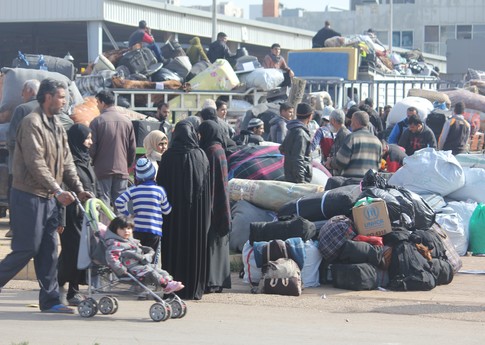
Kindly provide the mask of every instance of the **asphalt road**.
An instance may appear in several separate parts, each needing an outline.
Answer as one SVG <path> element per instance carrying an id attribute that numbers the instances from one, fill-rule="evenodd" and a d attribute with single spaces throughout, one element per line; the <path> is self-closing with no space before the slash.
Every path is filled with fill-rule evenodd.
<path id="1" fill-rule="evenodd" d="M 438 287 L 429 292 L 410 292 L 370 291 L 358 292 L 335 289 L 330 286 L 306 289 L 301 297 L 291 297 L 249 294 L 249 287 L 233 274 L 233 289 L 217 294 L 205 295 L 201 301 L 187 301 L 188 313 L 184 319 L 172 319 L 158 323 L 151 321 L 148 312 L 154 301 L 137 301 L 131 296 L 121 296 L 118 313 L 111 315 L 98 315 L 88 319 L 75 315 L 42 314 L 35 305 L 38 291 L 36 283 L 31 281 L 11 281 L 0 294 L 0 345 L 85 344 L 213 344 L 384 344 L 388 345 L 409 344 L 454 344 L 485 344 L 485 275 L 458 274 L 450 285 Z M 466 269 L 477 269 L 485 263 L 484 258 L 464 258 Z"/>

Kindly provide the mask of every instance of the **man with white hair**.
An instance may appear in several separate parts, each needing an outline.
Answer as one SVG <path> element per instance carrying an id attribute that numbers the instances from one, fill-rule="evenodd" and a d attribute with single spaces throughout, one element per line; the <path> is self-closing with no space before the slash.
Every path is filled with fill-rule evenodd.
<path id="1" fill-rule="evenodd" d="M 335 133 L 332 148 L 331 146 L 329 157 L 325 165 L 329 170 L 333 169 L 332 174 L 336 176 L 341 174 L 341 171 L 335 168 L 335 164 L 332 165 L 332 157 L 335 160 L 337 153 L 345 141 L 346 137 L 351 134 L 350 130 L 345 126 L 345 115 L 343 111 L 339 109 L 335 109 L 329 116 L 330 124 L 333 128 Z"/>
<path id="2" fill-rule="evenodd" d="M 362 178 L 369 169 L 373 169 L 374 171 L 378 171 L 380 165 L 382 148 L 381 143 L 377 137 L 369 132 L 367 128 L 369 121 L 369 115 L 364 111 L 357 111 L 352 115 L 351 124 L 352 133 L 347 136 L 342 146 L 331 160 L 330 167 L 337 169 L 342 171 L 342 176 L 347 177 L 351 177 Z"/>
<path id="3" fill-rule="evenodd" d="M 11 118 L 7 135 L 7 142 L 9 155 L 8 158 L 8 170 L 9 172 L 8 189 L 10 195 L 10 191 L 13 177 L 12 172 L 12 166 L 14 153 L 16 142 L 16 136 L 17 130 L 22 120 L 35 109 L 38 105 L 36 98 L 40 83 L 37 79 L 32 79 L 24 82 L 23 88 L 21 94 L 23 103 L 15 108 Z M 5 236 L 7 237 L 12 237 L 12 233 L 10 229 Z"/>

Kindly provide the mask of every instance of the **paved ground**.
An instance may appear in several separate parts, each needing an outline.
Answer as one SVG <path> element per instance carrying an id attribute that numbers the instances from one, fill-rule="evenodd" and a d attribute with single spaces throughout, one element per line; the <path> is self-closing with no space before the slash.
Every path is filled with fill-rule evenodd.
<path id="1" fill-rule="evenodd" d="M 36 307 L 38 288 L 36 281 L 12 280 L 0 294 L 0 345 L 23 344 L 157 344 L 164 342 L 183 344 L 390 344 L 454 344 L 485 344 L 485 274 L 458 273 L 450 285 L 440 286 L 428 292 L 405 292 L 373 291 L 357 292 L 335 289 L 329 286 L 305 289 L 301 297 L 291 297 L 249 294 L 249 287 L 233 274 L 233 289 L 220 294 L 205 295 L 201 301 L 188 301 L 188 314 L 184 319 L 155 323 L 147 316 L 151 301 L 137 301 L 131 296 L 121 297 L 119 311 L 112 316 L 97 315 L 90 319 L 84 319 L 77 315 L 54 315 L 40 313 Z M 485 258 L 465 257 L 463 271 L 485 270 Z M 8 252 L 9 241 L 3 237 L 6 230 L 6 222 L 0 220 L 0 259 Z"/>

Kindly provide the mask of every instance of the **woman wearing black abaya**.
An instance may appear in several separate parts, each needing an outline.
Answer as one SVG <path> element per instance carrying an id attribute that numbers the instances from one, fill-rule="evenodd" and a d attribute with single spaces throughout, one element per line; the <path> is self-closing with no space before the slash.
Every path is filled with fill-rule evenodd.
<path id="1" fill-rule="evenodd" d="M 192 124 L 187 121 L 181 121 L 176 124 L 173 134 L 171 146 L 162 157 L 157 176 L 157 184 L 163 186 L 166 190 L 168 199 L 172 206 L 172 212 L 164 217 L 162 241 L 162 267 L 171 273 L 175 280 L 181 281 L 186 287 L 177 293 L 182 299 L 202 299 L 206 282 L 207 270 L 207 239 L 211 218 L 211 203 L 209 187 L 209 163 L 205 153 L 198 145 L 198 137 Z"/>
<path id="2" fill-rule="evenodd" d="M 227 161 L 224 149 L 223 150 L 224 135 L 219 125 L 215 121 L 208 120 L 202 122 L 199 127 L 200 141 L 199 145 L 204 151 L 208 157 L 210 168 L 210 186 L 212 202 L 212 215 L 208 238 L 208 259 L 207 263 L 208 271 L 205 292 L 222 292 L 223 288 L 231 288 L 231 282 L 229 252 L 229 234 L 231 227 L 231 219 L 228 186 L 228 176 Z"/>
<path id="3" fill-rule="evenodd" d="M 61 251 L 58 264 L 58 280 L 59 286 L 63 286 L 66 282 L 69 283 L 68 291 L 66 297 L 69 305 L 76 306 L 85 298 L 79 292 L 79 284 L 86 284 L 85 271 L 81 271 L 77 269 L 77 262 L 80 238 L 82 228 L 83 214 L 76 203 L 72 203 L 66 207 L 65 227 L 60 234 L 61 247 Z M 91 130 L 87 126 L 80 124 L 74 124 L 68 131 L 68 142 L 78 175 L 85 191 L 89 191 L 94 195 L 99 195 L 96 191 L 96 177 L 91 165 L 91 159 L 88 152 L 89 148 L 92 144 L 91 135 Z"/>

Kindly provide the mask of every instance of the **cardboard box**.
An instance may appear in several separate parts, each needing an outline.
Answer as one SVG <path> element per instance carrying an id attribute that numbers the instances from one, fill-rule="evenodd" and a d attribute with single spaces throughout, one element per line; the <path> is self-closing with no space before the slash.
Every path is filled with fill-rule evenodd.
<path id="1" fill-rule="evenodd" d="M 353 206 L 352 212 L 354 221 L 358 234 L 369 236 L 382 236 L 392 231 L 390 219 L 385 201 L 381 199 L 373 199 L 372 204 L 364 203 L 359 206 Z"/>

